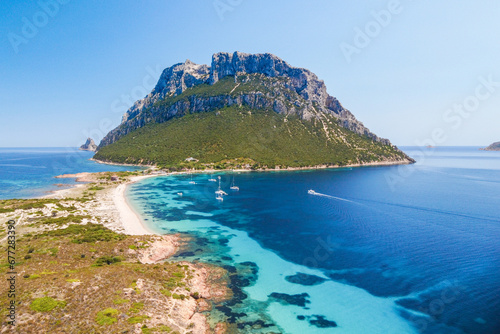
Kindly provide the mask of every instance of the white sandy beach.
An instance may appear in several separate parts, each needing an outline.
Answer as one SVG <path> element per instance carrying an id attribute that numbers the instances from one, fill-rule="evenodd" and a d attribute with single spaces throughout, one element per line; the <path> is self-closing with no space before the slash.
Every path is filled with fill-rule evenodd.
<path id="1" fill-rule="evenodd" d="M 129 182 L 118 185 L 112 192 L 112 199 L 115 206 L 119 213 L 121 223 L 125 233 L 132 235 L 139 235 L 156 234 L 146 228 L 138 214 L 134 211 L 128 202 L 126 198 L 125 191 L 127 186 L 132 183 L 148 178 L 153 177 L 158 175 L 146 175 L 144 176 L 137 176 L 132 178 Z"/>

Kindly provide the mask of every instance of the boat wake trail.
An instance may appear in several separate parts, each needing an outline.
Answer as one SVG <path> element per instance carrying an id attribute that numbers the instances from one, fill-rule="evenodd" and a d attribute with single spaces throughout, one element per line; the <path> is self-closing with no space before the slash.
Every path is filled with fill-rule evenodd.
<path id="1" fill-rule="evenodd" d="M 324 197 L 337 200 L 353 203 L 357 203 L 356 202 L 346 199 L 329 195 L 325 194 L 319 193 L 313 190 L 309 190 L 308 193 L 309 194 L 311 195 Z"/>
<path id="2" fill-rule="evenodd" d="M 357 199 L 359 200 L 368 202 L 377 203 L 385 205 L 398 207 L 415 210 L 423 211 L 440 214 L 445 215 L 468 218 L 478 220 L 495 222 L 496 223 L 500 222 L 500 220 L 497 218 L 486 216 L 473 215 L 464 213 L 456 212 L 449 211 L 435 208 L 431 208 L 418 206 L 387 202 L 365 199 Z"/>

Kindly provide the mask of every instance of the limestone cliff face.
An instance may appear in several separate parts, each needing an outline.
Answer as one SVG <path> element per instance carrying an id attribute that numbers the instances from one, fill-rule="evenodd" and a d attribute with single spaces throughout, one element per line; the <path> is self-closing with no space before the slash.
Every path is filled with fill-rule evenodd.
<path id="1" fill-rule="evenodd" d="M 199 65 L 195 64 L 189 60 L 185 62 L 176 64 L 164 70 L 161 75 L 155 87 L 151 93 L 147 95 L 144 99 L 136 101 L 132 107 L 125 113 L 122 119 L 122 124 L 133 119 L 144 110 L 151 107 L 155 102 L 170 97 L 179 95 L 188 88 L 201 84 L 206 82 L 209 74 L 209 67 L 206 65 Z M 110 144 L 111 142 L 105 144 Z"/>
<path id="2" fill-rule="evenodd" d="M 151 122 L 164 122 L 174 117 L 178 117 L 188 113 L 212 111 L 229 106 L 236 105 L 259 109 L 272 109 L 278 113 L 286 115 L 295 115 L 305 120 L 314 120 L 327 121 L 325 115 L 333 115 L 340 125 L 354 132 L 390 146 L 390 141 L 378 137 L 357 120 L 351 112 L 343 107 L 336 98 L 328 94 L 324 82 L 307 69 L 293 67 L 273 54 L 248 54 L 239 52 L 229 53 L 221 52 L 213 55 L 211 66 L 195 64 L 188 60 L 184 63 L 177 64 L 164 70 L 155 88 L 143 99 L 136 102 L 123 116 L 122 123 L 103 138 L 99 147 L 109 145 L 130 132 Z M 223 89 L 228 87 L 228 76 L 232 83 L 231 89 Z"/>
<path id="3" fill-rule="evenodd" d="M 92 138 L 87 138 L 86 142 L 78 149 L 82 150 L 91 151 L 95 151 L 97 150 L 97 146 L 94 142 Z"/>

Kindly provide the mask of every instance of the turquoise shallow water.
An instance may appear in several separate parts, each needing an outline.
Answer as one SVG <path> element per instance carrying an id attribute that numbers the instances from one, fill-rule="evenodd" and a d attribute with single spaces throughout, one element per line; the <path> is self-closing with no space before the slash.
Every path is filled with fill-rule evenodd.
<path id="1" fill-rule="evenodd" d="M 93 152 L 81 151 L 75 148 L 0 148 L 0 199 L 19 198 L 27 198 L 41 196 L 45 195 L 49 191 L 60 189 L 56 184 L 60 184 L 68 187 L 75 184 L 75 179 L 55 179 L 54 176 L 65 174 L 70 174 L 84 172 L 93 172 L 114 171 L 137 170 L 137 167 L 108 165 L 96 163 L 89 160 L 93 155 Z"/>
<path id="2" fill-rule="evenodd" d="M 221 203 L 215 200 L 216 184 L 208 181 L 208 175 L 194 175 L 195 185 L 191 184 L 188 176 L 173 176 L 148 179 L 129 187 L 128 194 L 132 204 L 150 228 L 160 233 L 183 232 L 195 237 L 187 250 L 177 258 L 223 265 L 230 274 L 230 285 L 235 293 L 233 300 L 216 306 L 209 316 L 212 322 L 224 319 L 235 324 L 240 332 L 257 333 L 273 332 L 296 333 L 499 333 L 500 325 L 497 316 L 500 312 L 500 251 L 498 246 L 500 238 L 500 153 L 480 151 L 476 148 L 440 148 L 422 151 L 416 148 L 406 148 L 407 153 L 418 158 L 419 163 L 409 166 L 371 167 L 292 172 L 221 173 L 223 188 L 228 194 Z M 234 192 L 229 189 L 233 176 L 241 191 Z M 308 189 L 314 189 L 318 194 L 307 194 Z"/>

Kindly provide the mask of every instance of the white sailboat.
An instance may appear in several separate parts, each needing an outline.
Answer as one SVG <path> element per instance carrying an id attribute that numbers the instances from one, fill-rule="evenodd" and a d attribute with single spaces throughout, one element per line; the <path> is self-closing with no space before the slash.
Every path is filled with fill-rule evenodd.
<path id="1" fill-rule="evenodd" d="M 189 181 L 189 184 L 195 184 L 197 183 L 193 180 L 193 176 L 191 173 L 191 181 Z"/>
<path id="2" fill-rule="evenodd" d="M 227 195 L 228 194 L 221 189 L 220 181 L 221 183 L 221 178 L 220 176 L 218 177 L 219 183 L 218 190 L 215 191 L 216 197 L 216 199 L 221 200 L 223 195 Z"/>
<path id="3" fill-rule="evenodd" d="M 213 178 L 212 174 L 210 174 L 210 178 L 207 180 L 210 182 L 216 182 L 218 181 L 214 178 Z"/>
<path id="4" fill-rule="evenodd" d="M 239 187 L 235 185 L 234 180 L 234 175 L 232 179 L 232 184 L 230 188 L 230 189 L 235 191 L 239 191 Z"/>

